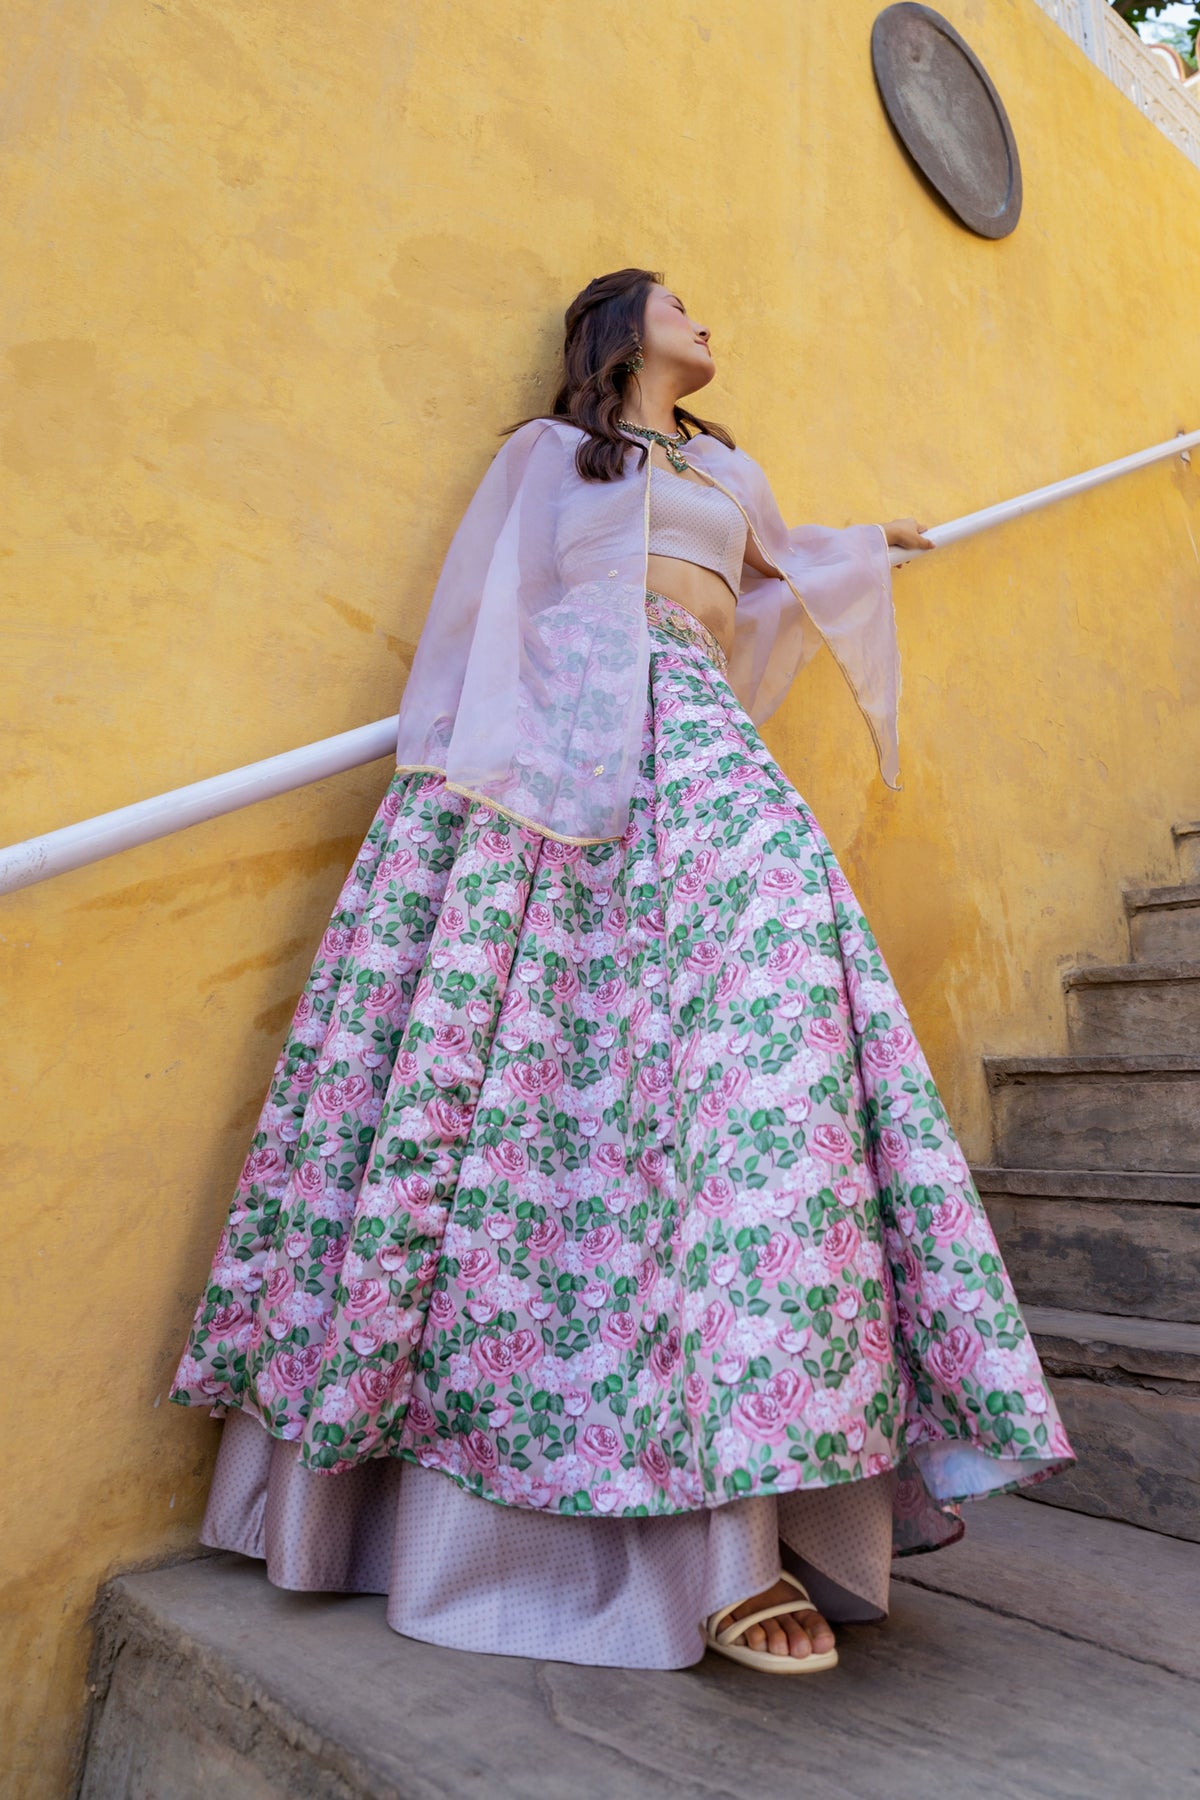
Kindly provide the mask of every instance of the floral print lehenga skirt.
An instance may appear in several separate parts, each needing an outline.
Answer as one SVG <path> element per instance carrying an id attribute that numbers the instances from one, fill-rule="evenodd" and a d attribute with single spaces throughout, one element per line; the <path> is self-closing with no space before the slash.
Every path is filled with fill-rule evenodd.
<path id="1" fill-rule="evenodd" d="M 700 1658 L 702 1616 L 770 1585 L 783 1562 L 834 1620 L 883 1616 L 891 1554 L 933 1549 L 962 1536 L 959 1502 L 1041 1480 L 1075 1460 L 988 1222 L 904 1008 L 855 897 L 816 822 L 731 691 L 717 640 L 680 605 L 648 593 L 651 663 L 637 792 L 623 839 L 580 847 L 545 838 L 426 771 L 395 773 L 338 899 L 277 1064 L 169 1397 L 226 1419 L 201 1540 L 261 1558 L 281 1586 L 387 1593 L 390 1625 L 430 1641 L 584 1662 L 674 1667 Z"/>

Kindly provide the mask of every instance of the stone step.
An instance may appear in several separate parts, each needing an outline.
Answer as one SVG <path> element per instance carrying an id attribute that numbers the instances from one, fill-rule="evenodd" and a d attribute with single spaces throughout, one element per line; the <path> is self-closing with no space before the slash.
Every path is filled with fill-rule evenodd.
<path id="1" fill-rule="evenodd" d="M 886 1622 L 838 1627 L 839 1667 L 816 1680 L 778 1680 L 712 1654 L 680 1671 L 616 1669 L 474 1654 L 404 1638 L 387 1627 L 384 1596 L 289 1592 L 269 1583 L 261 1563 L 231 1553 L 111 1579 L 97 1596 L 89 1726 L 79 1800 L 560 1800 L 567 1794 L 602 1800 L 720 1800 L 807 1790 L 847 1793 L 863 1800 L 1110 1800 L 1191 1793 L 1200 1759 L 1197 1671 L 1188 1620 L 1196 1574 L 1189 1546 L 1096 1519 L 1081 1521 L 1082 1551 L 1046 1527 L 1067 1519 L 1012 1498 L 966 1505 L 964 1545 L 897 1562 Z M 999 1505 L 1008 1509 L 990 1535 L 981 1520 L 975 1564 L 962 1562 L 978 1516 Z M 962 1591 L 929 1591 L 952 1578 Z M 1028 1562 L 1051 1580 L 1029 1579 Z"/>
<path id="2" fill-rule="evenodd" d="M 1168 887 L 1125 890 L 1124 901 L 1129 923 L 1132 954 L 1136 961 L 1171 963 L 1200 959 L 1200 884 L 1191 883 Z"/>
<path id="3" fill-rule="evenodd" d="M 1023 1304 L 1099 1310 L 1105 1313 L 1200 1324 L 1200 1176 L 1077 1171 L 985 1168 L 974 1169 L 974 1177 L 1017 1293 Z"/>
<path id="4" fill-rule="evenodd" d="M 1200 1543 L 1200 1326 L 1030 1306 L 1023 1309 L 1078 1459 L 1076 1467 L 1022 1491 L 1029 1498 Z"/>
<path id="5" fill-rule="evenodd" d="M 1179 1172 L 1200 1172 L 1200 1057 L 1181 1055 L 1097 1056 L 1032 1058 L 984 1057 L 984 1065 L 992 1100 L 997 1162 L 1004 1167 Z"/>
<path id="6" fill-rule="evenodd" d="M 1066 971 L 1063 979 L 1070 1046 L 1075 1054 L 1200 1053 L 1200 962 L 1164 964 L 1143 962 L 1109 966 L 1084 966 Z"/>
<path id="7" fill-rule="evenodd" d="M 1117 1381 L 1129 1379 L 1188 1384 L 1200 1393 L 1200 1325 L 1121 1317 L 1102 1312 L 1031 1306 L 1021 1309 L 1048 1371 L 1065 1376 L 1090 1376 Z M 1192 1474 L 1200 1480 L 1200 1455 Z"/>
<path id="8" fill-rule="evenodd" d="M 1180 872 L 1185 882 L 1200 883 L 1200 820 L 1174 825 L 1172 834 L 1176 849 Z"/>

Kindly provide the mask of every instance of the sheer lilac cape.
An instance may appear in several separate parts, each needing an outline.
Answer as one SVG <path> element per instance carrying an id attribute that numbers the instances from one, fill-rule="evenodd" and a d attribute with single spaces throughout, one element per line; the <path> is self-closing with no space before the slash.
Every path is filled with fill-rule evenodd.
<path id="1" fill-rule="evenodd" d="M 497 451 L 455 532 L 433 594 L 398 715 L 397 767 L 442 772 L 451 788 L 482 800 L 545 835 L 576 844 L 619 839 L 626 829 L 640 750 L 649 668 L 649 627 L 645 616 L 650 460 L 638 471 L 641 442 L 631 441 L 623 478 L 610 482 L 585 481 L 573 460 L 582 432 L 567 422 L 547 419 L 525 423 Z M 796 675 L 825 641 L 830 647 L 871 729 L 883 779 L 897 787 L 899 667 L 887 542 L 881 525 L 786 527 L 762 469 L 747 453 L 700 433 L 683 448 L 689 464 L 736 499 L 763 557 L 782 573 L 766 577 L 745 563 L 727 680 L 756 727 L 777 710 Z"/>

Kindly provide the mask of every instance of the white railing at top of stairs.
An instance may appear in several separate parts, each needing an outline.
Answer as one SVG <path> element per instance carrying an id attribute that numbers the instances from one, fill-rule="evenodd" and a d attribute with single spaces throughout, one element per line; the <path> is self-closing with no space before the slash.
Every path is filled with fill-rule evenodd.
<path id="1" fill-rule="evenodd" d="M 1147 45 L 1106 0 L 1036 0 L 1041 7 L 1138 109 L 1194 163 L 1200 168 L 1200 91 L 1190 81 L 1185 85 L 1169 75 Z"/>
<path id="2" fill-rule="evenodd" d="M 0 893 L 15 891 L 158 838 L 393 754 L 398 720 L 393 716 L 50 832 L 0 851 Z M 1180 432 L 1173 438 L 1117 460 L 928 529 L 926 534 L 938 548 L 947 546 L 1156 461 L 1177 455 L 1190 462 L 1190 448 L 1200 445 L 1200 431 Z M 892 549 L 889 560 L 896 566 L 928 553 Z"/>

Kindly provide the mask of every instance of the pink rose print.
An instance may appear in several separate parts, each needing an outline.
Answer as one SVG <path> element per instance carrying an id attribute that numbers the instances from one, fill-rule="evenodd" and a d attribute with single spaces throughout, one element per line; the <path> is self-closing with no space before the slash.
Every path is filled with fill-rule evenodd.
<path id="1" fill-rule="evenodd" d="M 465 1252 L 458 1258 L 459 1266 L 456 1282 L 460 1288 L 465 1289 L 484 1286 L 498 1273 L 499 1265 L 494 1253 L 484 1246 L 479 1246 Z"/>
<path id="2" fill-rule="evenodd" d="M 776 1285 L 789 1273 L 796 1256 L 799 1247 L 796 1239 L 781 1232 L 773 1232 L 765 1245 L 761 1246 L 757 1254 L 756 1273 L 761 1280 L 768 1284 Z"/>
<path id="3" fill-rule="evenodd" d="M 970 1235 L 971 1211 L 966 1202 L 960 1195 L 950 1194 L 933 1209 L 929 1228 L 937 1243 L 947 1244 Z"/>
<path id="4" fill-rule="evenodd" d="M 427 1178 L 419 1174 L 413 1174 L 407 1177 L 394 1180 L 391 1184 L 391 1191 L 399 1207 L 415 1212 L 419 1209 L 428 1205 L 435 1199 L 435 1190 Z"/>
<path id="5" fill-rule="evenodd" d="M 242 1172 L 242 1181 L 248 1183 L 258 1181 L 266 1181 L 283 1170 L 284 1166 L 283 1158 L 275 1148 L 268 1146 L 251 1152 L 244 1164 Z"/>
<path id="6" fill-rule="evenodd" d="M 446 1330 L 450 1328 L 457 1316 L 457 1310 L 452 1299 L 445 1290 L 437 1290 L 429 1298 L 429 1316 L 439 1330 Z"/>
<path id="7" fill-rule="evenodd" d="M 606 1312 L 600 1323 L 600 1335 L 605 1342 L 620 1350 L 628 1349 L 635 1343 L 638 1333 L 638 1325 L 630 1312 Z"/>
<path id="8" fill-rule="evenodd" d="M 289 1396 L 298 1397 L 309 1387 L 313 1385 L 320 1367 L 322 1353 L 320 1345 L 311 1344 L 298 1351 L 282 1351 L 276 1355 L 271 1366 L 273 1375 L 280 1390 Z"/>
<path id="9" fill-rule="evenodd" d="M 620 1234 L 615 1226 L 609 1222 L 589 1229 L 580 1242 L 580 1251 L 581 1259 L 586 1267 L 593 1268 L 602 1263 L 609 1261 L 620 1240 Z"/>
<path id="10" fill-rule="evenodd" d="M 733 1321 L 733 1311 L 724 1300 L 714 1299 L 705 1310 L 700 1321 L 700 1337 L 702 1350 L 708 1352 L 719 1346 L 727 1335 Z"/>
<path id="11" fill-rule="evenodd" d="M 621 1438 L 613 1427 L 593 1423 L 585 1428 L 579 1441 L 582 1454 L 592 1461 L 602 1466 L 613 1468 L 620 1466 L 624 1446 Z"/>
<path id="12" fill-rule="evenodd" d="M 738 965 L 727 962 L 722 967 L 717 979 L 715 998 L 724 1005 L 739 992 L 745 981 L 745 970 Z"/>
<path id="13" fill-rule="evenodd" d="M 356 1368 L 348 1384 L 355 1398 L 366 1413 L 377 1413 L 389 1400 L 403 1370 L 403 1363 L 384 1363 L 376 1368 Z"/>
<path id="14" fill-rule="evenodd" d="M 651 1101 L 669 1096 L 671 1089 L 671 1077 L 669 1067 L 663 1062 L 639 1067 L 636 1079 L 636 1085 L 639 1092 L 644 1098 Z"/>
<path id="15" fill-rule="evenodd" d="M 853 1261 L 859 1246 L 859 1232 L 850 1218 L 842 1217 L 833 1221 L 826 1229 L 821 1245 L 822 1257 L 828 1267 L 835 1271 L 840 1270 Z"/>
<path id="16" fill-rule="evenodd" d="M 776 945 L 767 959 L 767 973 L 775 980 L 781 980 L 789 975 L 793 970 L 800 971 L 809 953 L 802 941 L 797 938 L 790 938 Z"/>
<path id="17" fill-rule="evenodd" d="M 695 973 L 705 975 L 720 966 L 724 953 L 722 945 L 710 939 L 698 941 L 690 950 L 685 960 L 685 966 Z"/>
<path id="18" fill-rule="evenodd" d="M 886 1079 L 893 1075 L 900 1067 L 900 1057 L 896 1049 L 886 1038 L 880 1039 L 870 1039 L 864 1044 L 861 1055 L 864 1066 L 868 1073 L 878 1079 Z"/>
<path id="19" fill-rule="evenodd" d="M 845 1046 L 843 1030 L 837 1018 L 818 1016 L 807 1022 L 803 1028 L 803 1035 L 806 1043 L 812 1048 L 833 1056 L 841 1053 Z"/>
<path id="20" fill-rule="evenodd" d="M 667 1158 L 663 1151 L 656 1147 L 650 1147 L 639 1156 L 637 1164 L 638 1171 L 650 1185 L 660 1185 L 666 1172 Z"/>
<path id="21" fill-rule="evenodd" d="M 558 1002 L 564 1004 L 575 1000 L 579 993 L 581 984 L 577 975 L 570 969 L 560 969 L 555 974 L 551 982 L 551 990 Z"/>
<path id="22" fill-rule="evenodd" d="M 345 1252 L 349 1246 L 349 1239 L 344 1231 L 340 1237 L 324 1237 L 324 1248 L 320 1254 L 320 1266 L 335 1275 L 345 1261 Z"/>
<path id="23" fill-rule="evenodd" d="M 298 1196 L 310 1202 L 324 1194 L 326 1183 L 326 1175 L 323 1167 L 320 1163 L 305 1161 L 294 1167 L 291 1178 L 292 1185 Z"/>
<path id="24" fill-rule="evenodd" d="M 679 1361 L 681 1340 L 679 1330 L 673 1327 L 661 1342 L 652 1348 L 649 1359 L 651 1368 L 657 1380 L 665 1386 Z"/>
<path id="25" fill-rule="evenodd" d="M 723 1175 L 713 1174 L 705 1179 L 697 1196 L 695 1203 L 700 1211 L 710 1216 L 727 1216 L 732 1209 L 736 1196 L 736 1191 L 731 1181 Z"/>
<path id="26" fill-rule="evenodd" d="M 343 1114 L 354 1110 L 370 1097 L 371 1086 L 362 1076 L 348 1076 L 340 1080 L 322 1081 L 315 1086 L 309 1098 L 309 1106 L 320 1116 L 332 1121 L 340 1120 Z"/>
<path id="27" fill-rule="evenodd" d="M 779 1372 L 760 1392 L 739 1398 L 734 1409 L 738 1425 L 752 1438 L 770 1444 L 781 1444 L 785 1440 L 788 1427 L 802 1410 L 812 1391 L 812 1383 L 808 1376 L 791 1369 Z"/>
<path id="28" fill-rule="evenodd" d="M 426 1435 L 435 1432 L 437 1423 L 434 1413 L 419 1396 L 414 1396 L 410 1401 L 406 1416 L 406 1424 L 415 1434 Z"/>
<path id="29" fill-rule="evenodd" d="M 562 1077 L 560 1068 L 549 1058 L 528 1058 L 510 1063 L 504 1069 L 504 1077 L 519 1097 L 529 1101 L 535 1101 L 543 1095 L 555 1091 L 561 1083 Z"/>
<path id="30" fill-rule="evenodd" d="M 386 1284 L 376 1279 L 353 1280 L 345 1285 L 345 1308 L 348 1315 L 357 1318 L 366 1317 L 380 1310 L 388 1302 L 388 1290 Z"/>
<path id="31" fill-rule="evenodd" d="M 910 1153 L 907 1139 L 901 1131 L 891 1127 L 886 1127 L 879 1132 L 879 1151 L 885 1162 L 893 1169 L 903 1168 L 908 1162 Z"/>
<path id="32" fill-rule="evenodd" d="M 266 1279 L 264 1295 L 268 1308 L 273 1310 L 280 1307 L 293 1290 L 294 1280 L 291 1270 L 281 1265 L 270 1270 Z"/>
<path id="33" fill-rule="evenodd" d="M 516 1143 L 515 1139 L 505 1139 L 500 1143 L 490 1143 L 483 1152 L 497 1173 L 514 1182 L 529 1169 L 529 1157 L 522 1143 Z"/>
<path id="34" fill-rule="evenodd" d="M 380 1016 L 389 1014 L 397 1008 L 401 998 L 400 991 L 392 982 L 384 982 L 369 989 L 364 998 L 364 1010 L 371 1015 Z"/>
<path id="35" fill-rule="evenodd" d="M 444 935 L 453 938 L 461 936 L 468 922 L 466 913 L 458 906 L 448 905 L 443 907 L 439 916 L 439 928 Z"/>
<path id="36" fill-rule="evenodd" d="M 869 1358 L 880 1363 L 888 1363 L 892 1357 L 892 1343 L 886 1326 L 881 1319 L 867 1319 L 858 1327 L 860 1343 Z"/>
<path id="37" fill-rule="evenodd" d="M 382 1324 L 378 1322 L 375 1326 L 352 1329 L 347 1335 L 347 1343 L 357 1356 L 367 1358 L 374 1356 L 380 1349 L 384 1340 L 384 1334 Z"/>
<path id="38" fill-rule="evenodd" d="M 980 1339 L 966 1327 L 959 1325 L 951 1328 L 942 1339 L 933 1341 L 928 1352 L 928 1360 L 938 1379 L 947 1387 L 957 1387 L 969 1372 L 977 1359 L 982 1347 Z"/>
<path id="39" fill-rule="evenodd" d="M 661 1487 L 666 1485 L 670 1479 L 671 1465 L 660 1444 L 656 1442 L 650 1442 L 642 1453 L 640 1460 L 641 1465 L 652 1481 Z"/>
<path id="40" fill-rule="evenodd" d="M 553 1257 L 565 1241 L 565 1231 L 559 1219 L 551 1215 L 542 1221 L 535 1223 L 531 1228 L 525 1241 L 525 1252 L 530 1258 L 541 1259 Z"/>
<path id="41" fill-rule="evenodd" d="M 809 1135 L 810 1145 L 815 1154 L 834 1164 L 849 1164 L 853 1158 L 853 1143 L 847 1130 L 841 1124 L 823 1123 L 816 1126 Z"/>
<path id="42" fill-rule="evenodd" d="M 589 1160 L 598 1172 L 612 1176 L 622 1176 L 625 1172 L 625 1153 L 622 1145 L 609 1141 L 592 1144 L 589 1154 Z"/>
<path id="43" fill-rule="evenodd" d="M 471 1464 L 483 1475 L 493 1475 L 499 1466 L 499 1455 L 498 1450 L 492 1438 L 482 1430 L 474 1428 L 464 1437 L 464 1449 Z"/>
<path id="44" fill-rule="evenodd" d="M 530 1329 L 520 1329 L 515 1332 L 499 1336 L 482 1335 L 476 1338 L 471 1348 L 474 1359 L 486 1377 L 497 1382 L 531 1367 L 541 1357 L 541 1343 Z"/>

